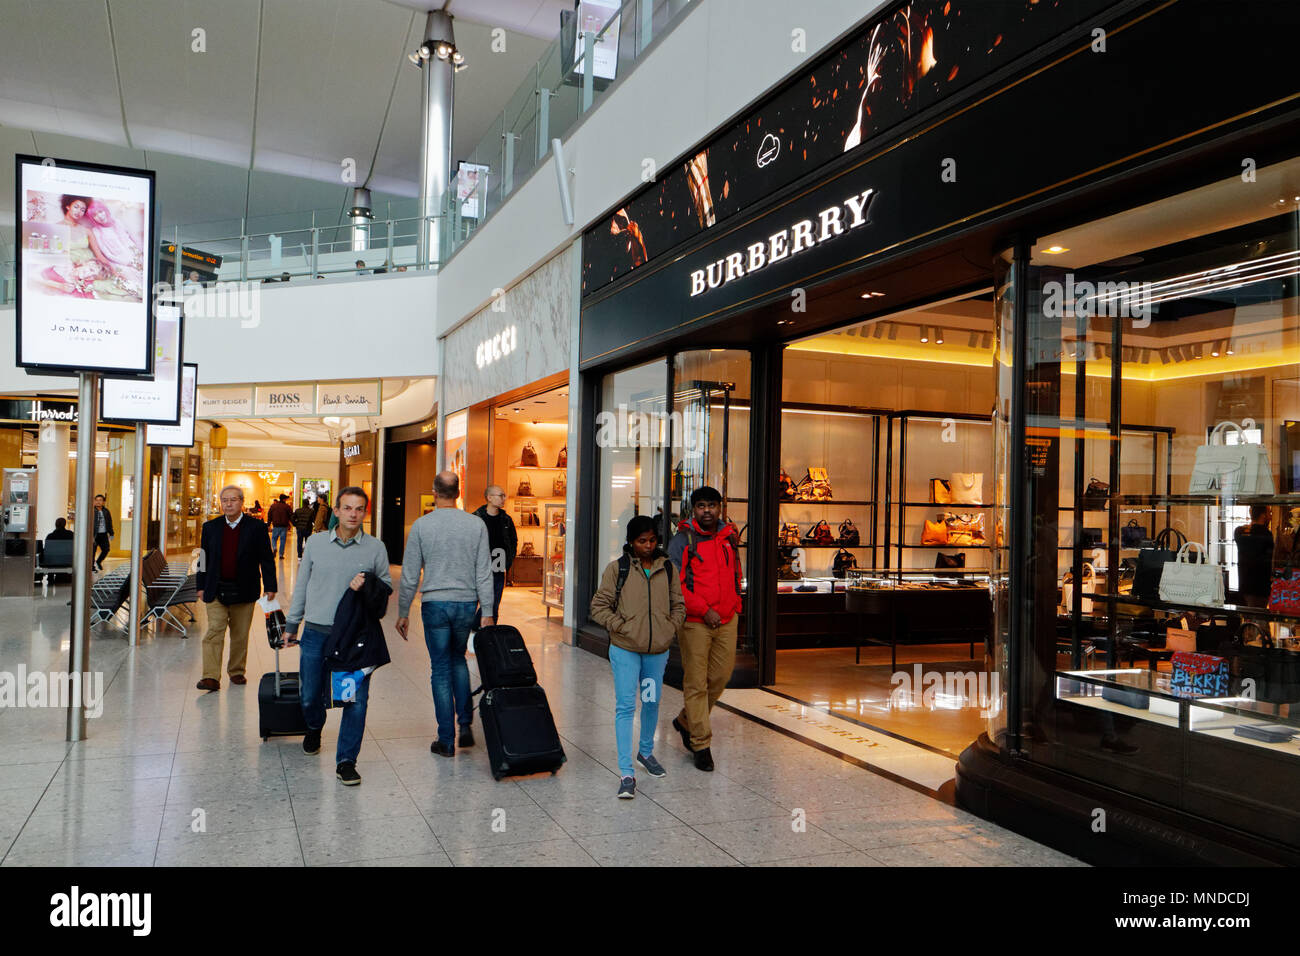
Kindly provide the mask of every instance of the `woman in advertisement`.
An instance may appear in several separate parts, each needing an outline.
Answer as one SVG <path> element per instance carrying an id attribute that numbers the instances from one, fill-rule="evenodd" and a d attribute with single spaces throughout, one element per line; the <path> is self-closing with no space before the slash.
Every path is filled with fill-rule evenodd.
<path id="1" fill-rule="evenodd" d="M 57 291 L 67 295 L 83 298 L 94 298 L 93 283 L 100 275 L 100 267 L 90 251 L 88 232 L 84 223 L 86 213 L 92 202 L 88 197 L 65 194 L 60 197 L 60 206 L 64 214 L 60 224 L 66 226 L 68 231 L 67 248 L 68 263 L 46 268 L 41 274 L 42 278 Z"/>
<path id="2" fill-rule="evenodd" d="M 115 220 L 107 205 L 96 198 L 90 202 L 83 220 L 87 235 L 89 250 L 116 287 L 114 291 L 136 298 L 141 296 L 144 282 L 142 252 L 126 227 Z"/>

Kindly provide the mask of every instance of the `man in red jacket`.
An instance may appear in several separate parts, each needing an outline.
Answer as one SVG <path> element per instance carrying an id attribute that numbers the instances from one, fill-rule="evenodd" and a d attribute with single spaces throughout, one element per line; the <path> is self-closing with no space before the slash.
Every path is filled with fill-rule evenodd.
<path id="1" fill-rule="evenodd" d="M 680 571 L 687 619 L 678 632 L 683 669 L 684 710 L 672 721 L 686 748 L 692 752 L 697 769 L 712 772 L 710 713 L 728 683 L 735 663 L 742 580 L 737 528 L 729 521 L 721 522 L 722 498 L 717 490 L 705 485 L 691 494 L 692 518 L 681 522 L 667 549 L 670 558 Z"/>

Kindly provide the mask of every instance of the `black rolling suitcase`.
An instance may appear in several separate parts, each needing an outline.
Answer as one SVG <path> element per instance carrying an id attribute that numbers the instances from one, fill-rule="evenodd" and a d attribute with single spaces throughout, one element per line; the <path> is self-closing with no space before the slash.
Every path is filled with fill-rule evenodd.
<path id="1" fill-rule="evenodd" d="M 298 672 L 282 673 L 279 668 L 279 646 L 274 644 L 275 648 L 275 671 L 262 675 L 258 690 L 259 714 L 259 733 L 264 743 L 272 736 L 297 736 L 307 734 L 307 729 L 300 699 L 300 680 Z"/>
<path id="2" fill-rule="evenodd" d="M 544 691 L 536 683 L 536 672 L 520 632 L 511 625 L 480 628 L 475 635 L 475 653 L 480 673 L 482 698 L 479 707 L 482 728 L 494 778 L 542 772 L 555 773 L 566 759 Z"/>
<path id="3" fill-rule="evenodd" d="M 527 687 L 537 684 L 536 672 L 521 634 L 516 628 L 508 625 L 500 625 L 481 628 L 475 633 L 474 648 L 480 676 L 481 690 L 489 690 L 502 687 Z"/>
<path id="4" fill-rule="evenodd" d="M 479 709 L 483 733 L 494 778 L 542 772 L 555 773 L 567 759 L 560 741 L 545 693 L 540 687 L 535 685 L 526 687 L 500 687 L 485 691 Z"/>

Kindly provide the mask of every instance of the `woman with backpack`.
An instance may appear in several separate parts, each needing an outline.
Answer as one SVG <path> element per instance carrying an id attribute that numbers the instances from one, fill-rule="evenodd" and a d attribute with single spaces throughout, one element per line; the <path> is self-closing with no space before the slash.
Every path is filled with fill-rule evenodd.
<path id="1" fill-rule="evenodd" d="M 637 700 L 641 700 L 641 732 L 635 760 L 652 776 L 661 777 L 667 773 L 652 755 L 668 650 L 686 613 L 679 575 L 660 545 L 655 519 L 639 515 L 627 522 L 627 543 L 622 556 L 605 567 L 600 586 L 590 604 L 590 618 L 607 629 L 610 637 L 609 658 L 614 677 L 616 701 L 615 727 L 620 783 L 617 797 L 631 800 L 636 794 L 632 751 L 633 729 Z"/>

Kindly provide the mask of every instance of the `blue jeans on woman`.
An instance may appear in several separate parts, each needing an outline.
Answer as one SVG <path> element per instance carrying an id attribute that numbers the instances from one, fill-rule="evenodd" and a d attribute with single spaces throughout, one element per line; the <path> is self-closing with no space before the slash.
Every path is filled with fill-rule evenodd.
<path id="1" fill-rule="evenodd" d="M 470 697 L 469 671 L 465 657 L 471 628 L 478 606 L 476 601 L 456 602 L 422 601 L 421 611 L 424 633 L 431 664 L 431 687 L 438 727 L 438 740 L 447 747 L 454 748 L 456 721 L 463 727 L 470 727 L 473 715 Z"/>
<path id="2" fill-rule="evenodd" d="M 652 757 L 665 669 L 669 652 L 650 654 L 629 651 L 611 644 L 609 648 L 609 658 L 614 678 L 616 699 L 615 716 L 615 731 L 620 777 L 635 777 L 632 747 L 633 729 L 637 700 L 641 699 L 641 731 L 637 754 Z"/>
<path id="3" fill-rule="evenodd" d="M 305 721 L 309 729 L 318 730 L 324 727 L 326 720 L 325 695 L 331 693 L 330 672 L 325 665 L 323 649 L 328 635 L 305 626 L 300 636 L 300 695 Z M 357 688 L 355 701 L 344 705 L 336 751 L 336 763 L 357 760 L 365 728 L 370 675 L 366 675 Z"/>

